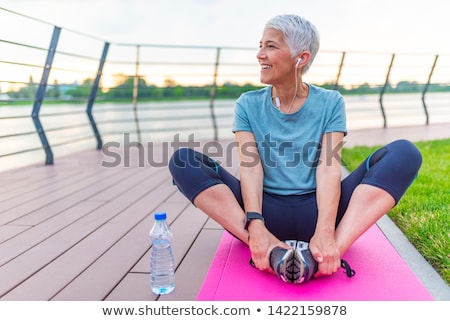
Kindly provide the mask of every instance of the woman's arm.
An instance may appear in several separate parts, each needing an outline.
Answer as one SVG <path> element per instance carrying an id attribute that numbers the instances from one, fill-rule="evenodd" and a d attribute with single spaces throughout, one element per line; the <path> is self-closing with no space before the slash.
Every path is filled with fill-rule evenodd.
<path id="1" fill-rule="evenodd" d="M 313 256 L 319 264 L 319 270 L 317 275 L 328 275 L 336 272 L 340 265 L 340 253 L 336 245 L 334 236 L 337 212 L 341 193 L 341 152 L 344 134 L 339 132 L 335 132 L 325 134 L 322 139 L 322 146 L 321 153 L 316 175 L 317 187 L 317 193 L 316 193 L 318 209 L 318 218 L 315 233 L 310 242 L 310 249 Z"/>
<path id="2" fill-rule="evenodd" d="M 263 169 L 253 133 L 242 131 L 236 133 L 236 141 L 238 144 L 240 159 L 240 174 L 241 192 L 244 204 L 245 212 L 256 212 L 262 214 L 263 176 Z M 248 243 L 255 266 L 261 270 L 271 270 L 269 261 L 270 251 L 276 246 L 288 247 L 272 235 L 267 229 L 261 220 L 252 220 L 248 226 L 249 238 Z"/>
<path id="3" fill-rule="evenodd" d="M 240 173 L 241 191 L 243 199 L 245 211 L 248 212 L 256 212 L 261 213 L 262 209 L 263 172 L 263 170 L 254 135 L 250 132 L 241 131 L 236 133 L 235 136 L 238 146 L 240 161 Z M 254 221 L 249 226 L 253 225 Z"/>

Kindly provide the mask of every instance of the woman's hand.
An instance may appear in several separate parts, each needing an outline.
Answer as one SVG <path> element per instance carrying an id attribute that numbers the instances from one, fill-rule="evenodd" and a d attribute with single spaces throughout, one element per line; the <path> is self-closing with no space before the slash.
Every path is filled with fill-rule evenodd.
<path id="1" fill-rule="evenodd" d="M 290 250 L 290 248 L 286 243 L 282 242 L 276 238 L 273 234 L 269 232 L 262 221 L 257 220 L 253 220 L 250 224 L 248 229 L 249 233 L 249 238 L 248 242 L 251 253 L 252 260 L 256 267 L 260 270 L 267 271 L 271 273 L 274 273 L 270 265 L 270 254 L 273 248 L 277 246 L 285 248 Z"/>
<path id="2" fill-rule="evenodd" d="M 336 219 L 341 192 L 341 175 L 342 171 L 341 164 L 341 150 L 344 134 L 340 132 L 325 133 L 322 139 L 322 150 L 316 175 L 317 187 L 317 194 L 318 216 L 315 233 L 310 241 L 310 250 L 314 259 L 318 262 L 318 271 L 314 276 L 330 275 L 338 270 L 340 266 L 340 251 L 335 242 L 335 231 Z"/>
<path id="3" fill-rule="evenodd" d="M 340 252 L 335 242 L 334 233 L 319 233 L 315 232 L 317 233 L 311 238 L 309 246 L 313 257 L 318 263 L 318 270 L 314 277 L 325 275 L 330 275 L 334 273 L 339 269 L 340 265 Z"/>

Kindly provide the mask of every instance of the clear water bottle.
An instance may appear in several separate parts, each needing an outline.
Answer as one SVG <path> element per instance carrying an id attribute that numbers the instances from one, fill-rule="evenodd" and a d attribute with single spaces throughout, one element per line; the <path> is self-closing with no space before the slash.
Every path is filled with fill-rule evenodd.
<path id="1" fill-rule="evenodd" d="M 158 212 L 154 214 L 155 223 L 150 231 L 150 235 L 152 242 L 152 247 L 150 259 L 150 283 L 152 292 L 158 295 L 171 293 L 175 289 L 174 270 L 174 259 L 171 245 L 172 233 L 166 221 L 167 216 L 165 212 Z"/>

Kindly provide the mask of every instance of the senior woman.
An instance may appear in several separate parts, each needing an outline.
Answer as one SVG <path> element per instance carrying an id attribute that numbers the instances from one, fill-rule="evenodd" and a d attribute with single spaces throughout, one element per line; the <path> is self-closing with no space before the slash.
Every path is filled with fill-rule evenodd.
<path id="1" fill-rule="evenodd" d="M 274 273 L 285 282 L 302 283 L 314 277 L 332 274 L 344 266 L 349 277 L 355 273 L 341 257 L 358 238 L 383 215 L 396 205 L 416 176 L 421 164 L 421 154 L 411 142 L 404 140 L 395 141 L 375 151 L 353 172 L 341 181 L 341 151 L 347 131 L 344 99 L 337 91 L 328 90 L 303 81 L 303 77 L 310 67 L 319 49 L 319 35 L 314 25 L 304 18 L 296 15 L 279 15 L 268 21 L 265 25 L 256 57 L 260 66 L 260 81 L 268 86 L 262 89 L 244 93 L 236 101 L 233 129 L 240 154 L 240 169 L 239 178 L 234 177 L 210 157 L 192 149 L 184 148 L 175 151 L 169 164 L 174 183 L 191 202 L 237 238 L 248 245 L 251 253 L 251 263 L 258 269 Z"/>

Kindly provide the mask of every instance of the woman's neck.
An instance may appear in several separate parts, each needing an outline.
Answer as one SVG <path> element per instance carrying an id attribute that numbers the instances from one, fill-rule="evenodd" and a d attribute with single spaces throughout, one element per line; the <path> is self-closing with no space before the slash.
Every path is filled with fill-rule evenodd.
<path id="1" fill-rule="evenodd" d="M 309 90 L 309 86 L 302 82 L 300 82 L 298 88 L 292 87 L 283 89 L 283 87 L 275 86 L 272 87 L 272 100 L 274 105 L 281 111 L 288 114 L 298 109 L 294 106 L 301 107 L 301 106 L 308 95 Z"/>

